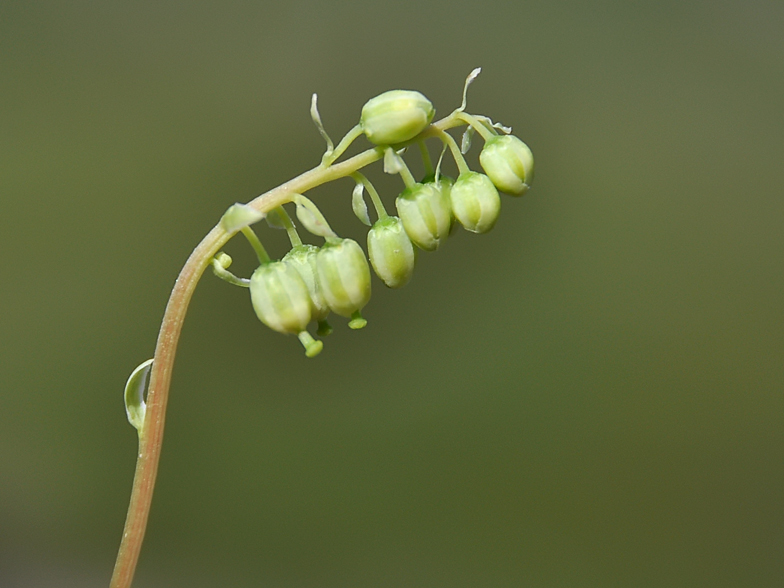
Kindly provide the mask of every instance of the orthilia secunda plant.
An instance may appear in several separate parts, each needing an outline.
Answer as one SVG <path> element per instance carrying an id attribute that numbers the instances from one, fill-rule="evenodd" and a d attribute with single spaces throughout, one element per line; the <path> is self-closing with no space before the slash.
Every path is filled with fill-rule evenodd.
<path id="1" fill-rule="evenodd" d="M 311 118 L 328 146 L 319 165 L 246 203 L 230 205 L 220 221 L 191 253 L 176 282 L 166 308 L 153 358 L 137 366 L 126 383 L 124 398 L 128 420 L 138 431 L 139 451 L 128 513 L 110 587 L 127 588 L 131 585 L 146 528 L 161 449 L 167 401 L 176 350 L 185 314 L 197 283 L 207 268 L 227 283 L 249 289 L 250 306 L 260 322 L 277 332 L 298 337 L 308 358 L 321 354 L 324 344 L 309 331 L 314 324 L 316 336 L 325 337 L 334 330 L 327 319 L 331 313 L 347 319 L 349 328 L 362 329 L 368 322 L 361 313 L 371 299 L 371 268 L 388 288 L 402 288 L 413 278 L 418 249 L 431 252 L 443 247 L 456 222 L 472 233 L 486 233 L 494 227 L 501 211 L 499 191 L 518 197 L 529 190 L 535 173 L 532 151 L 506 127 L 485 116 L 465 112 L 467 90 L 480 71 L 478 67 L 466 79 L 461 107 L 434 123 L 435 108 L 423 94 L 408 90 L 392 90 L 369 100 L 362 108 L 358 123 L 335 145 L 321 122 L 315 93 L 311 102 Z M 345 178 L 354 182 L 351 199 L 353 213 L 368 227 L 367 256 L 359 242 L 338 236 L 307 193 L 316 187 Z M 388 213 L 377 190 L 361 170 L 382 160 L 384 172 L 399 175 L 403 184 L 395 200 L 396 217 Z M 248 279 L 231 273 L 232 258 L 221 249 L 233 236 L 242 233 L 256 254 L 259 266 Z M 264 220 L 270 228 L 286 230 L 292 249 L 271 257 L 252 225 Z M 485 141 L 478 158 L 484 173 L 470 169 L 464 157 L 476 133 Z M 417 181 L 404 158 L 411 146 L 420 152 L 424 175 Z M 373 146 L 349 158 L 342 157 L 351 144 L 363 135 Z M 458 172 L 454 180 L 441 173 L 444 155 L 449 150 Z M 285 206 L 293 207 L 298 222 L 318 243 L 304 243 Z M 429 140 L 442 144 L 441 155 L 434 169 L 430 159 Z M 465 126 L 460 147 L 448 131 Z M 375 210 L 375 223 L 371 221 L 364 193 L 368 194 Z"/>

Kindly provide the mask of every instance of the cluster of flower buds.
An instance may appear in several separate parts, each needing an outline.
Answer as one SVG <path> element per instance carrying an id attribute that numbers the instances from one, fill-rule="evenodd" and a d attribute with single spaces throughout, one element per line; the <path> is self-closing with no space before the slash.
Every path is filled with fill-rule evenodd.
<path id="1" fill-rule="evenodd" d="M 389 216 L 373 184 L 357 169 L 344 173 L 355 181 L 352 206 L 357 218 L 370 227 L 367 238 L 368 259 L 378 277 L 391 289 L 407 285 L 413 274 L 418 250 L 436 251 L 451 233 L 455 221 L 472 233 L 486 233 L 496 225 L 502 203 L 498 191 L 517 196 L 527 193 L 533 179 L 534 169 L 532 151 L 508 129 L 486 117 L 465 113 L 466 91 L 480 70 L 474 70 L 465 83 L 462 106 L 437 123 L 432 123 L 435 111 L 430 101 L 419 92 L 404 90 L 388 91 L 368 101 L 362 109 L 360 121 L 335 148 L 321 122 L 314 97 L 310 114 L 328 145 L 321 166 L 326 171 L 358 135 L 364 134 L 380 157 L 383 152 L 385 172 L 399 174 L 406 185 L 395 201 L 398 216 Z M 227 270 L 231 260 L 223 252 L 212 261 L 215 274 L 232 283 L 250 288 L 252 305 L 260 321 L 276 331 L 298 335 L 309 358 L 318 354 L 324 345 L 306 331 L 311 321 L 318 324 L 317 333 L 323 337 L 333 330 L 326 319 L 330 312 L 349 318 L 349 326 L 357 330 L 367 324 L 360 312 L 370 299 L 371 285 L 369 264 L 362 247 L 354 240 L 337 237 L 314 203 L 300 194 L 291 194 L 299 221 L 309 232 L 326 240 L 322 246 L 303 244 L 288 214 L 281 206 L 266 217 L 270 226 L 287 229 L 293 248 L 279 261 L 272 261 L 248 224 L 239 227 L 256 251 L 261 264 L 250 280 L 239 279 Z M 402 157 L 407 146 L 416 143 L 420 145 L 426 176 L 417 183 Z M 485 141 L 478 159 L 484 173 L 470 170 L 464 158 L 475 132 Z M 443 152 L 434 171 L 424 140 L 433 138 L 443 142 Z M 459 171 L 455 181 L 440 173 L 443 156 L 448 148 Z M 447 130 L 467 124 L 461 149 Z M 363 193 L 368 192 L 378 218 L 371 223 Z"/>

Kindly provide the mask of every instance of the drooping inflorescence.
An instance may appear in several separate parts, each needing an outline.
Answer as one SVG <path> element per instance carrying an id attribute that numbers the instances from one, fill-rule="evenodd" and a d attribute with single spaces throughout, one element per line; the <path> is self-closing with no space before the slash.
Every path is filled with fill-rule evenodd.
<path id="1" fill-rule="evenodd" d="M 314 94 L 311 103 L 311 118 L 328 146 L 319 165 L 244 204 L 233 204 L 190 255 L 174 285 L 163 319 L 154 358 L 142 363 L 129 377 L 124 396 L 128 421 L 138 430 L 139 450 L 131 501 L 112 579 L 112 588 L 130 588 L 148 518 L 162 440 L 169 387 L 178 340 L 191 296 L 205 268 L 211 264 L 214 274 L 232 284 L 249 289 L 252 306 L 260 321 L 280 333 L 297 335 L 308 357 L 319 355 L 324 345 L 308 329 L 315 322 L 317 336 L 324 337 L 333 330 L 327 319 L 330 312 L 347 318 L 350 329 L 361 329 L 368 323 L 361 314 L 371 295 L 371 267 L 387 287 L 400 288 L 412 279 L 419 249 L 432 252 L 442 247 L 458 222 L 469 232 L 484 233 L 494 228 L 502 205 L 499 191 L 516 196 L 526 193 L 534 177 L 532 151 L 506 128 L 487 117 L 465 113 L 467 88 L 480 72 L 477 68 L 466 78 L 461 106 L 445 117 L 434 122 L 435 109 L 426 97 L 415 91 L 393 89 L 365 103 L 358 123 L 335 146 L 322 124 Z M 305 194 L 318 186 L 343 178 L 353 179 L 352 210 L 368 228 L 367 255 L 358 242 L 337 236 L 317 206 Z M 360 170 L 383 159 L 384 172 L 399 175 L 404 185 L 396 199 L 396 216 L 388 214 L 376 188 Z M 256 253 L 259 265 L 250 278 L 240 278 L 229 271 L 232 259 L 219 249 L 240 231 Z M 272 259 L 251 226 L 264 218 L 271 227 L 286 230 L 292 248 L 279 259 Z M 485 141 L 478 159 L 484 173 L 470 169 L 464 158 L 476 133 Z M 417 181 L 404 160 L 408 146 L 420 149 L 425 172 Z M 295 206 L 297 219 L 305 230 L 324 241 L 319 245 L 303 243 L 284 205 Z M 362 134 L 373 146 L 341 161 L 342 154 Z M 441 164 L 448 149 L 459 172 L 454 179 L 441 174 Z M 433 169 L 426 141 L 441 142 L 441 156 Z M 466 126 L 460 147 L 447 130 Z M 369 197 L 375 211 L 375 222 L 371 222 L 365 195 Z M 144 391 L 148 373 L 150 383 L 146 401 Z"/>
<path id="2" fill-rule="evenodd" d="M 310 114 L 328 146 L 319 168 L 326 169 L 335 163 L 355 139 L 364 134 L 383 158 L 385 172 L 399 174 L 405 186 L 395 200 L 397 216 L 389 215 L 371 181 L 358 171 L 348 174 L 355 182 L 351 204 L 357 217 L 370 228 L 367 239 L 368 258 L 358 242 L 337 236 L 315 204 L 302 194 L 291 194 L 289 199 L 296 207 L 296 215 L 305 230 L 325 240 L 322 246 L 303 244 L 287 211 L 281 205 L 266 216 L 272 227 L 287 229 L 292 248 L 278 261 L 270 259 L 250 225 L 262 218 L 238 204 L 231 207 L 222 220 L 224 227 L 241 231 L 256 251 L 260 265 L 249 280 L 239 278 L 227 270 L 232 260 L 222 252 L 212 262 L 214 273 L 228 282 L 250 288 L 252 305 L 260 321 L 276 331 L 299 336 L 308 357 L 316 356 L 324 346 L 307 331 L 309 323 L 317 323 L 317 335 L 326 336 L 333 330 L 326 319 L 330 312 L 349 318 L 349 327 L 359 330 L 368 322 L 360 315 L 371 295 L 370 265 L 386 286 L 399 289 L 410 281 L 415 267 L 417 250 L 434 251 L 444 245 L 455 221 L 472 233 L 486 233 L 494 227 L 502 206 L 499 191 L 518 197 L 527 192 L 535 175 L 532 151 L 508 129 L 487 117 L 465 113 L 467 89 L 479 72 L 477 67 L 465 81 L 462 105 L 447 117 L 433 124 L 435 110 L 429 100 L 418 91 L 392 90 L 369 100 L 362 109 L 359 123 L 335 146 L 324 128 L 314 94 Z M 403 159 L 407 146 L 419 145 L 426 176 L 417 182 Z M 485 141 L 478 159 L 484 173 L 471 170 L 464 158 L 475 132 Z M 448 149 L 459 171 L 454 180 L 440 173 L 442 158 Z M 444 149 L 434 171 L 425 141 L 440 140 Z M 466 125 L 461 148 L 447 130 Z M 378 220 L 372 224 L 363 194 L 369 194 Z"/>

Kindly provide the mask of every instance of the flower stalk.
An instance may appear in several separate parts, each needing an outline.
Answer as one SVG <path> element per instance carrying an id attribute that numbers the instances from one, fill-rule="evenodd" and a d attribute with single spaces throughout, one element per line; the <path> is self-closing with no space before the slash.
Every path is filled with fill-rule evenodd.
<path id="1" fill-rule="evenodd" d="M 234 204 L 191 253 L 178 276 L 165 310 L 153 359 L 142 363 L 130 376 L 125 392 L 126 412 L 139 437 L 139 449 L 127 517 L 111 581 L 110 588 L 131 588 L 146 529 L 161 452 L 172 372 L 182 326 L 196 285 L 207 268 L 229 283 L 250 289 L 252 305 L 261 321 L 279 332 L 297 335 L 310 358 L 318 354 L 324 346 L 305 329 L 312 322 L 318 323 L 318 336 L 328 335 L 332 328 L 326 320 L 329 311 L 350 318 L 349 328 L 363 328 L 367 322 L 359 313 L 370 298 L 370 270 L 362 248 L 355 240 L 338 238 L 314 203 L 303 195 L 319 185 L 350 176 L 356 183 L 351 204 L 360 221 L 371 226 L 362 192 L 368 190 L 378 218 L 367 235 L 372 267 L 388 287 L 398 288 L 410 281 L 418 248 L 429 252 L 437 249 L 449 233 L 454 217 L 469 231 L 483 233 L 493 228 L 500 206 L 497 189 L 517 196 L 527 191 L 533 176 L 533 157 L 528 147 L 515 137 L 497 135 L 494 130 L 512 131 L 484 117 L 465 114 L 467 88 L 481 71 L 476 68 L 465 81 L 462 106 L 448 116 L 431 124 L 435 109 L 419 92 L 399 90 L 389 91 L 365 103 L 359 123 L 335 146 L 327 133 L 318 112 L 316 94 L 311 99 L 311 116 L 327 147 L 320 165 L 244 204 Z M 399 217 L 388 215 L 376 190 L 360 169 L 383 159 L 385 172 L 400 174 L 407 188 L 395 200 Z M 239 278 L 228 270 L 232 259 L 220 249 L 240 231 L 248 240 L 261 263 L 251 279 Z M 471 172 L 454 139 L 445 131 L 470 124 L 486 142 L 480 160 L 488 175 Z M 293 248 L 280 262 L 271 259 L 250 225 L 269 215 L 268 223 L 287 230 Z M 440 158 L 434 175 L 425 139 L 437 138 L 451 151 L 460 174 L 456 182 L 440 175 Z M 325 239 L 323 248 L 303 244 L 283 205 L 294 202 L 297 207 L 297 216 L 306 230 Z M 406 147 L 418 143 L 427 177 L 417 183 L 402 157 Z M 338 163 L 347 148 L 362 134 L 375 146 Z M 152 367 L 145 403 L 143 387 L 151 363 Z M 469 149 L 471 128 L 464 134 L 464 148 Z"/>
<path id="2" fill-rule="evenodd" d="M 219 222 L 203 239 L 192 252 L 182 269 L 168 300 L 157 341 L 146 399 L 146 410 L 142 426 L 138 429 L 139 437 L 139 449 L 127 517 L 111 581 L 110 588 L 130 588 L 137 564 L 145 533 L 160 459 L 171 379 L 179 339 L 187 310 L 198 281 L 221 249 L 238 231 L 227 231 Z M 293 195 L 304 193 L 320 185 L 349 176 L 384 157 L 384 148 L 379 146 L 368 149 L 342 162 L 334 163 L 328 159 L 318 166 L 255 198 L 247 206 L 265 215 L 279 206 L 292 201 Z M 466 123 L 451 115 L 428 126 L 415 137 L 400 146 L 440 135 L 444 131 Z"/>

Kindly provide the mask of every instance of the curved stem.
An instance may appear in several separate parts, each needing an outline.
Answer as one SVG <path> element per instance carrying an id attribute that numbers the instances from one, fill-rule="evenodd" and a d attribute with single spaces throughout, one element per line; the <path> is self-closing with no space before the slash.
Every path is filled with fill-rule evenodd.
<path id="1" fill-rule="evenodd" d="M 455 113 L 455 116 L 459 118 L 475 129 L 486 142 L 491 139 L 498 134 L 483 124 L 473 116 L 467 113 L 461 111 Z"/>
<path id="2" fill-rule="evenodd" d="M 369 194 L 377 214 L 378 220 L 383 220 L 389 217 L 377 191 L 368 178 L 359 172 L 356 172 L 350 175 L 355 181 L 363 185 Z"/>
<path id="3" fill-rule="evenodd" d="M 426 177 L 427 176 L 432 175 L 434 172 L 429 152 L 427 146 L 423 140 L 418 142 L 423 162 Z"/>
<path id="4" fill-rule="evenodd" d="M 220 264 L 217 257 L 214 257 L 211 262 L 213 272 L 216 276 L 230 284 L 242 287 L 249 288 L 250 286 L 250 279 L 240 278 L 224 267 Z"/>
<path id="5" fill-rule="evenodd" d="M 399 162 L 400 168 L 399 174 L 403 180 L 404 183 L 407 188 L 413 187 L 417 182 L 404 160 L 401 157 Z"/>
<path id="6" fill-rule="evenodd" d="M 217 225 L 202 241 L 193 252 L 180 273 L 170 296 L 159 333 L 147 397 L 147 408 L 144 424 L 139 436 L 139 450 L 130 502 L 121 543 L 110 586 L 114 588 L 127 588 L 131 585 L 144 535 L 157 472 L 164 427 L 169 385 L 178 341 L 187 308 L 198 280 L 212 258 L 231 236 Z"/>
<path id="7" fill-rule="evenodd" d="M 281 206 L 276 209 L 280 217 L 292 247 L 297 247 L 302 245 L 302 241 L 287 211 Z"/>
<path id="8" fill-rule="evenodd" d="M 192 295 L 201 276 L 210 265 L 213 258 L 235 233 L 229 233 L 218 224 L 210 231 L 193 251 L 180 272 L 167 304 L 157 341 L 146 401 L 147 405 L 143 427 L 139 435 L 139 448 L 130 501 L 124 529 L 110 585 L 111 588 L 129 588 L 132 582 L 146 529 L 160 457 L 164 430 L 166 410 L 175 356 L 182 327 Z M 293 194 L 304 192 L 325 183 L 348 176 L 369 164 L 382 159 L 384 153 L 382 148 L 372 148 L 342 162 L 328 166 L 320 165 L 265 193 L 248 203 L 250 207 L 265 213 L 291 200 Z M 411 142 L 436 135 L 445 129 L 458 126 L 462 123 L 450 116 L 430 126 Z"/>
<path id="9" fill-rule="evenodd" d="M 460 174 L 468 173 L 470 170 L 457 144 L 452 136 L 444 131 L 440 131 L 439 136 L 441 139 L 449 148 L 452 154 Z"/>
<path id="10" fill-rule="evenodd" d="M 246 226 L 241 229 L 242 233 L 246 238 L 256 253 L 259 263 L 263 265 L 271 261 L 269 255 L 256 234 L 250 226 Z"/>
<path id="11" fill-rule="evenodd" d="M 364 129 L 358 124 L 350 130 L 340 141 L 336 148 L 327 151 L 322 160 L 322 164 L 325 166 L 332 164 L 350 146 L 352 142 L 362 134 Z"/>

